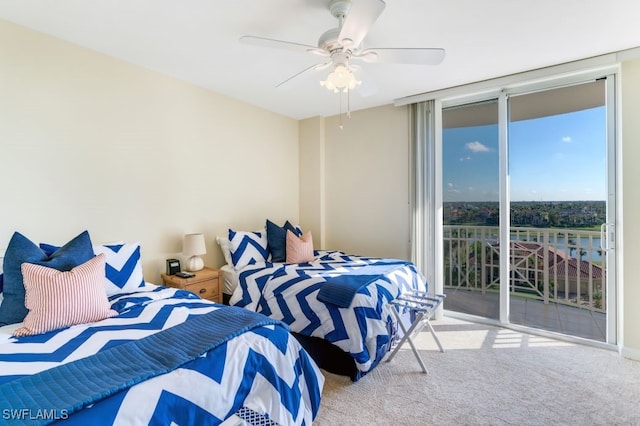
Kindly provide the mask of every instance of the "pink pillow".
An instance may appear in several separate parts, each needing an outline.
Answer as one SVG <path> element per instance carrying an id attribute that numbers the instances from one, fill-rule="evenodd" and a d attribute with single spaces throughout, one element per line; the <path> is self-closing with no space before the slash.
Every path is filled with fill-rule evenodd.
<path id="1" fill-rule="evenodd" d="M 310 262 L 314 260 L 313 244 L 311 231 L 306 231 L 300 238 L 289 230 L 287 230 L 286 239 L 286 263 L 299 263 Z"/>
<path id="2" fill-rule="evenodd" d="M 111 310 L 104 285 L 105 273 L 105 255 L 101 254 L 69 271 L 59 271 L 55 269 L 30 263 L 23 263 L 21 267 L 25 289 L 25 305 L 29 311 L 24 320 L 24 326 L 14 331 L 14 336 L 23 336 L 39 334 L 73 325 L 94 322 L 117 315 L 117 311 Z"/>

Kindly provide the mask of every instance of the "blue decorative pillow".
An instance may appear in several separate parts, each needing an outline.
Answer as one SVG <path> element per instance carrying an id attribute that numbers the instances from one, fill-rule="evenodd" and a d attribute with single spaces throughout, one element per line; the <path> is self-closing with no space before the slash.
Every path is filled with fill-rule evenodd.
<path id="1" fill-rule="evenodd" d="M 48 256 L 50 256 L 61 247 L 59 246 L 53 245 L 45 243 L 40 243 L 39 246 L 42 251 Z"/>
<path id="2" fill-rule="evenodd" d="M 240 269 L 247 265 L 259 262 L 265 262 L 269 260 L 269 255 L 267 238 L 265 232 L 250 232 L 234 231 L 229 228 L 230 251 L 234 269 Z"/>
<path id="3" fill-rule="evenodd" d="M 290 230 L 299 237 L 300 237 L 303 235 L 303 231 L 301 227 L 299 226 L 294 226 L 290 223 L 287 221 L 284 226 L 286 230 L 287 229 Z"/>
<path id="4" fill-rule="evenodd" d="M 104 253 L 106 255 L 105 288 L 108 296 L 125 291 L 129 291 L 134 290 L 145 285 L 142 266 L 140 244 L 138 243 L 130 243 L 126 244 L 98 245 L 93 247 L 96 254 Z"/>
<path id="5" fill-rule="evenodd" d="M 300 236 L 302 233 L 300 229 L 294 226 L 287 220 L 282 228 L 279 226 L 267 219 L 266 224 L 268 247 L 271 257 L 272 262 L 286 262 L 286 231 L 291 230 L 295 235 Z"/>
<path id="6" fill-rule="evenodd" d="M 3 290 L 4 274 L 0 274 L 0 292 L 1 294 Z"/>
<path id="7" fill-rule="evenodd" d="M 0 306 L 0 325 L 4 325 L 22 322 L 28 311 L 24 304 L 25 291 L 21 269 L 22 262 L 32 263 L 56 269 L 60 271 L 69 271 L 75 267 L 86 262 L 95 256 L 88 231 L 84 231 L 66 244 L 50 254 L 46 253 L 35 244 L 18 232 L 14 233 L 10 241 L 5 254 L 3 266 L 4 279 L 3 290 L 3 300 Z"/>

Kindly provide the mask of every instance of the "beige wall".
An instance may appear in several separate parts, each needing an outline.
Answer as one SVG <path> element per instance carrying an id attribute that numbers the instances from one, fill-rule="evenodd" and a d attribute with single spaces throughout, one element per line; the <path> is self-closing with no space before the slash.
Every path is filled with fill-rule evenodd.
<path id="1" fill-rule="evenodd" d="M 325 183 L 325 120 L 322 116 L 299 121 L 299 179 L 300 225 L 305 230 L 311 230 L 315 249 L 325 248 Z"/>
<path id="2" fill-rule="evenodd" d="M 638 185 L 640 185 L 640 122 L 640 58 L 630 61 L 624 62 L 622 68 L 622 135 L 623 145 L 622 167 L 623 173 L 623 223 L 624 231 L 622 244 L 624 260 L 624 264 L 621 273 L 623 286 L 622 290 L 623 302 L 623 354 L 632 358 L 640 360 L 640 311 L 639 307 L 640 299 L 640 280 L 636 262 L 640 257 L 640 198 L 638 194 Z"/>
<path id="3" fill-rule="evenodd" d="M 323 193 L 324 226 L 319 225 L 324 231 L 324 244 L 319 248 L 336 249 L 355 254 L 409 259 L 408 150 L 408 108 L 389 105 L 351 113 L 351 119 L 343 118 L 344 127 L 340 129 L 338 116 L 321 119 L 311 119 L 302 121 L 300 146 L 301 153 L 309 153 L 304 161 L 308 161 L 316 150 L 324 150 L 324 189 L 318 181 L 308 184 L 312 179 L 309 174 L 317 175 L 315 169 L 301 162 L 301 202 L 300 215 L 302 224 L 315 222 L 305 208 L 305 192 L 317 198 Z"/>
<path id="4" fill-rule="evenodd" d="M 112 58 L 0 20 L 0 40 L 7 41 L 0 44 L 0 180 L 2 184 L 0 211 L 0 249 L 5 248 L 13 232 L 18 230 L 37 242 L 63 243 L 86 228 L 95 242 L 120 241 L 141 241 L 145 277 L 148 281 L 159 282 L 166 257 L 181 252 L 181 238 L 184 233 L 203 232 L 207 239 L 206 265 L 222 265 L 222 257 L 214 239 L 216 235 L 224 234 L 229 226 L 245 230 L 263 227 L 265 219 L 298 221 L 298 122 Z"/>

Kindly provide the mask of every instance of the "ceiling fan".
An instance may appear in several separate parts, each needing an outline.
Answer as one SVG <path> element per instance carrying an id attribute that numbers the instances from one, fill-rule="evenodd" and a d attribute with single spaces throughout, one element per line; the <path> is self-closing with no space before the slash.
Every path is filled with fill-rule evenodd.
<path id="1" fill-rule="evenodd" d="M 333 66 L 333 70 L 321 84 L 328 89 L 337 92 L 348 92 L 360 84 L 353 74 L 354 67 L 350 61 L 362 61 L 367 63 L 435 65 L 444 60 L 445 52 L 442 48 L 367 48 L 363 47 L 363 41 L 371 28 L 386 6 L 384 0 L 330 0 L 328 6 L 331 15 L 338 19 L 339 23 L 338 27 L 330 29 L 320 36 L 317 47 L 299 43 L 272 39 L 263 37 L 247 35 L 240 38 L 241 42 L 258 46 L 286 49 L 314 54 L 328 58 L 325 62 L 313 65 L 297 73 L 276 85 L 279 88 L 306 73 L 323 69 Z"/>

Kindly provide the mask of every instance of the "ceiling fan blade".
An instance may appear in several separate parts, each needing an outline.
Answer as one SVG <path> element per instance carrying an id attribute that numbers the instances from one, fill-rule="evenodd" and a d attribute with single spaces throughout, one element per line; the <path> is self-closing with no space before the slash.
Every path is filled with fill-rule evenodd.
<path id="1" fill-rule="evenodd" d="M 315 64 L 293 75 L 275 86 L 277 88 L 286 88 L 287 86 L 291 86 L 291 82 L 299 77 L 312 71 L 322 70 L 332 64 L 330 60 L 329 62 L 319 64 Z"/>
<path id="2" fill-rule="evenodd" d="M 378 63 L 401 64 L 436 65 L 443 61 L 445 54 L 445 50 L 440 48 L 369 48 L 352 57 L 364 60 L 365 62 Z"/>
<path id="3" fill-rule="evenodd" d="M 309 52 L 319 54 L 323 56 L 328 56 L 328 53 L 323 50 L 316 47 L 299 43 L 285 41 L 255 36 L 243 36 L 239 39 L 242 43 L 256 46 L 283 49 L 301 52 Z"/>
<path id="4" fill-rule="evenodd" d="M 350 7 L 342 26 L 338 39 L 343 46 L 348 47 L 356 48 L 360 45 L 372 26 L 384 9 L 386 5 L 383 0 L 352 0 Z"/>

